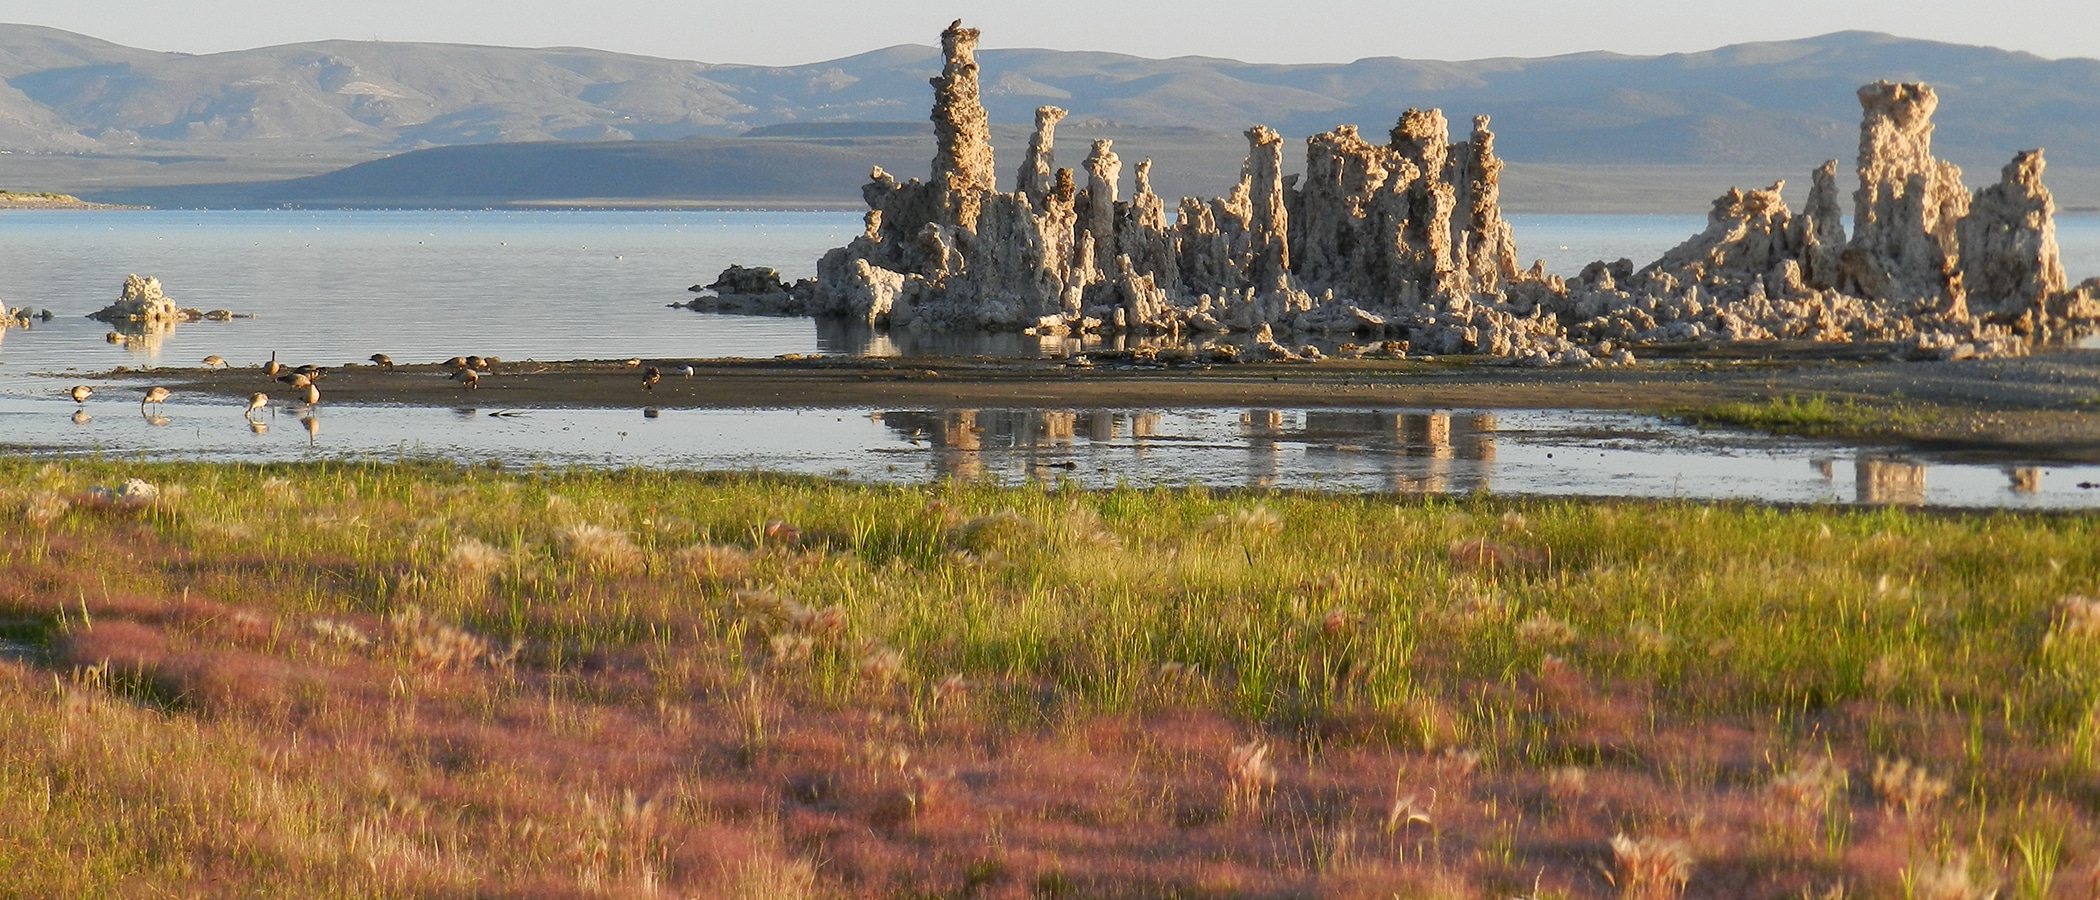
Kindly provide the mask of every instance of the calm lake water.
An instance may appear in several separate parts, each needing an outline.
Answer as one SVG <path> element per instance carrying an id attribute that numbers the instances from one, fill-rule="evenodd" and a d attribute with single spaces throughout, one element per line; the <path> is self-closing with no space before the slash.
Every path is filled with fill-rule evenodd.
<path id="1" fill-rule="evenodd" d="M 422 455 L 562 464 L 635 464 L 721 469 L 765 469 L 907 481 L 961 474 L 1008 479 L 1071 478 L 1087 484 L 1140 483 L 1703 497 L 2057 507 L 2099 505 L 2100 468 L 2043 468 L 2035 492 L 2016 492 L 2000 468 L 1892 463 L 1871 450 L 1693 431 L 1649 418 L 1580 412 L 1211 410 L 667 410 L 655 420 L 628 410 L 566 410 L 495 416 L 486 411 L 327 406 L 308 424 L 290 412 L 273 412 L 258 434 L 232 409 L 176 398 L 163 421 L 148 419 L 115 387 L 76 424 L 73 403 L 58 396 L 70 372 L 194 365 L 213 352 L 243 366 L 269 357 L 334 366 L 383 351 L 402 361 L 432 361 L 472 352 L 511 360 L 646 357 L 769 357 L 788 353 L 1015 352 L 996 340 L 913 346 L 795 319 L 710 315 L 668 308 L 731 262 L 777 266 L 788 279 L 812 274 L 817 256 L 860 231 L 858 215 L 838 212 L 626 211 L 280 211 L 0 212 L 0 302 L 55 313 L 31 330 L 0 331 L 0 444 L 59 453 L 139 453 L 221 459 L 302 459 L 317 455 Z M 1701 216 L 1512 216 L 1525 259 L 1544 258 L 1550 271 L 1570 275 L 1595 258 L 1649 260 L 1703 227 Z M 159 276 L 170 296 L 185 306 L 256 314 L 255 320 L 184 324 L 153 345 L 108 345 L 105 326 L 82 317 L 114 300 L 129 272 Z M 2100 217 L 2063 217 L 2058 236 L 2074 279 L 2100 273 Z M 1418 437 L 1439 427 L 1461 438 L 1440 450 Z"/>

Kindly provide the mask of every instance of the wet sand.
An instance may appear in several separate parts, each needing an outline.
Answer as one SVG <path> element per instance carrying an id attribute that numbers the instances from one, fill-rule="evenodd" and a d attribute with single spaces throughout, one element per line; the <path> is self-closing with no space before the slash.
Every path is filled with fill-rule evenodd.
<path id="1" fill-rule="evenodd" d="M 913 407 L 1065 408 L 1110 407 L 1475 408 L 1600 409 L 1658 413 L 1783 396 L 1823 395 L 1877 406 L 1900 405 L 1914 423 L 1876 427 L 1851 435 L 1959 457 L 2100 461 L 2100 352 L 2067 352 L 2015 360 L 1893 363 L 1882 349 L 1770 347 L 1759 358 L 1682 356 L 1620 369 L 1534 369 L 1469 359 L 1262 364 L 1164 365 L 1100 353 L 1088 367 L 1057 360 L 802 358 L 755 360 L 646 360 L 665 372 L 654 391 L 642 388 L 642 369 L 618 361 L 502 362 L 483 375 L 476 391 L 466 392 L 443 365 L 345 366 L 329 370 L 320 383 L 324 403 L 454 406 L 469 398 L 477 407 L 534 408 Z M 253 369 L 113 372 L 108 377 L 241 401 L 258 390 L 289 400 L 293 390 Z"/>

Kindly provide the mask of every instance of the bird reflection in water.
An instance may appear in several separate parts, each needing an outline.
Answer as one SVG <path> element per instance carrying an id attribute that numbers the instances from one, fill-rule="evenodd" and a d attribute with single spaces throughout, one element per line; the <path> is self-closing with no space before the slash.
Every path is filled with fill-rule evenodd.
<path id="1" fill-rule="evenodd" d="M 170 417 L 163 414 L 154 413 L 146 415 L 146 422 L 153 427 L 165 427 L 173 421 Z"/>
<path id="2" fill-rule="evenodd" d="M 85 425 L 92 421 L 93 417 L 83 409 L 72 412 L 71 421 L 77 425 Z"/>
<path id="3" fill-rule="evenodd" d="M 320 429 L 320 421 L 316 415 L 305 415 L 300 417 L 300 422 L 308 434 L 310 446 L 315 445 Z"/>
<path id="4" fill-rule="evenodd" d="M 263 435 L 267 433 L 270 425 L 265 421 L 258 419 L 248 419 L 248 426 L 251 433 L 258 435 Z"/>

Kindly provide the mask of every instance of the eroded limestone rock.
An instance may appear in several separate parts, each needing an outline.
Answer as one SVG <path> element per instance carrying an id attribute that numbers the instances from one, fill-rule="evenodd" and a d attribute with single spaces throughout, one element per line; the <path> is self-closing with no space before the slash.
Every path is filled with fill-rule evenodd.
<path id="1" fill-rule="evenodd" d="M 862 193 L 869 208 L 864 234 L 820 259 L 815 281 L 786 288 L 815 314 L 916 329 L 1026 330 L 1037 334 L 1238 335 L 1255 338 L 1249 357 L 1305 359 L 1278 335 L 1341 335 L 1414 353 L 1495 355 L 1537 365 L 1630 364 L 1632 344 L 1773 340 L 1888 341 L 1910 356 L 2023 353 L 2028 341 L 2100 325 L 2100 280 L 2065 290 L 2039 151 L 2016 158 L 1999 183 L 1970 198 L 1957 168 L 1931 156 L 1933 93 L 1927 85 L 1879 83 L 1864 87 L 1854 234 L 1845 234 L 1835 160 L 1814 171 L 1807 204 L 1797 214 L 1771 189 L 1728 192 L 1716 201 L 1705 229 L 1648 266 L 1598 262 L 1570 282 L 1519 265 L 1514 233 L 1499 208 L 1501 163 L 1487 117 L 1476 118 L 1466 139 L 1454 142 L 1442 111 L 1409 109 L 1379 145 L 1348 125 L 1307 139 L 1303 182 L 1283 177 L 1284 140 L 1269 127 L 1252 127 L 1240 180 L 1227 196 L 1170 203 L 1152 191 L 1149 159 L 1137 164 L 1128 200 L 1121 190 L 1122 162 L 1107 139 L 1095 141 L 1083 165 L 1085 187 L 1054 162 L 1054 135 L 1065 111 L 1042 106 L 1011 194 L 999 192 L 977 79 L 976 31 L 955 23 L 943 34 L 944 69 L 933 81 L 937 151 L 928 181 L 900 181 L 877 168 Z"/>

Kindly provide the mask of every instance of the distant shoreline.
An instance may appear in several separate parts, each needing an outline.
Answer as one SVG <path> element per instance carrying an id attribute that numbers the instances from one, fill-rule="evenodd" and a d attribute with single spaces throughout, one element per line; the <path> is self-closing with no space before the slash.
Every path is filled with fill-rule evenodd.
<path id="1" fill-rule="evenodd" d="M 131 210 L 150 209 L 151 207 L 121 205 L 90 202 L 68 194 L 36 192 L 32 193 L 0 191 L 0 210 Z"/>

